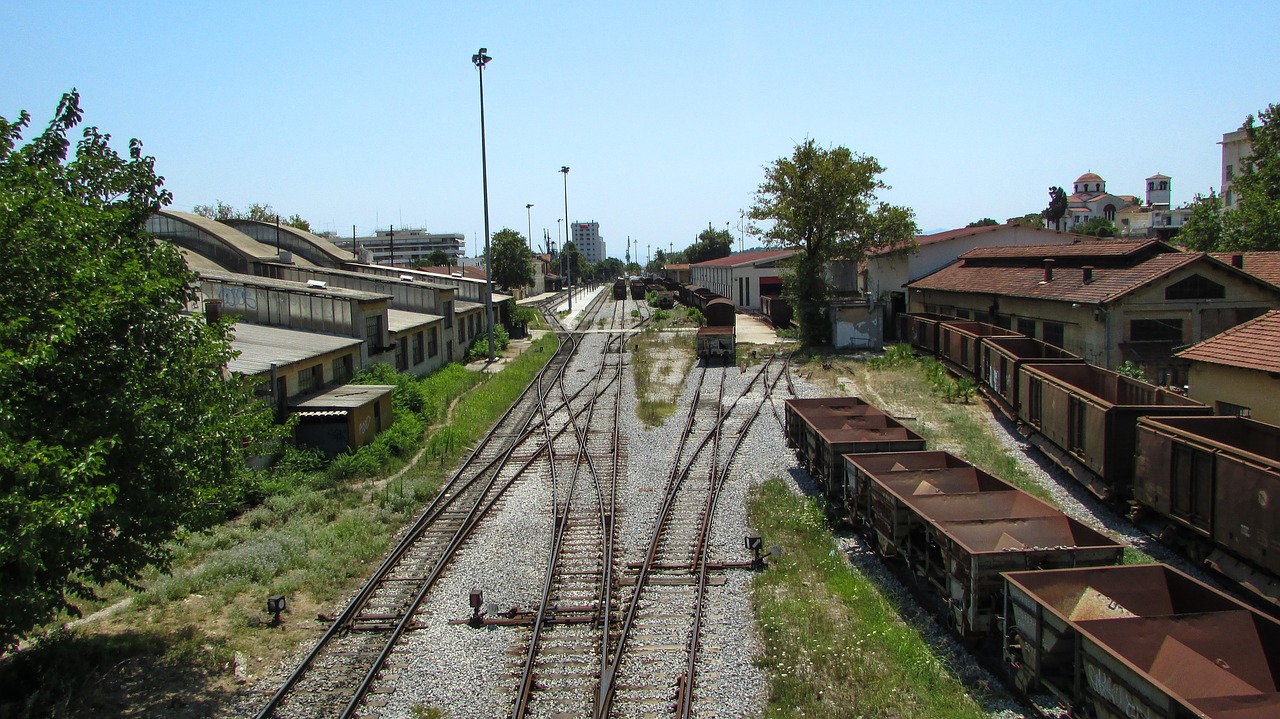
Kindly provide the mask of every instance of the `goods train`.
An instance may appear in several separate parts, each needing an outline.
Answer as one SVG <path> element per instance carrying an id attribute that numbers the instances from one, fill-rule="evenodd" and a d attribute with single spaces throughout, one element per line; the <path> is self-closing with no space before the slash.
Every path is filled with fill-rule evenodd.
<path id="1" fill-rule="evenodd" d="M 1090 364 L 1056 347 L 992 325 L 929 314 L 903 314 L 901 333 L 917 351 L 937 356 L 948 368 L 977 382 L 997 409 L 1015 422 L 1026 439 L 1098 497 L 1117 504 L 1195 561 L 1203 562 L 1269 602 L 1280 605 L 1280 502 L 1273 501 L 1280 496 L 1280 427 L 1238 417 L 1214 417 L 1210 407 L 1173 392 Z"/>
<path id="2" fill-rule="evenodd" d="M 935 610 L 958 634 L 999 654 L 1011 683 L 1023 693 L 1051 696 L 1077 716 L 1104 719 L 1210 717 L 1237 719 L 1280 716 L 1280 623 L 1231 597 L 1164 565 L 1120 565 L 1124 547 L 1044 502 L 944 451 L 927 451 L 893 418 L 856 397 L 787 400 L 784 423 L 787 441 L 833 501 L 885 559 L 903 565 L 916 587 L 932 597 Z M 1189 424 L 1227 418 L 1177 418 L 1141 419 L 1190 432 Z M 875 431 L 890 428 L 902 430 L 890 437 Z"/>

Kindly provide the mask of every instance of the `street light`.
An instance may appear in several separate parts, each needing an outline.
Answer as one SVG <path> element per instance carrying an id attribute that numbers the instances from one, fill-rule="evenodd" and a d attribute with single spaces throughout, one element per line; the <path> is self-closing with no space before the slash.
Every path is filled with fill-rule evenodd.
<path id="1" fill-rule="evenodd" d="M 528 224 L 527 231 L 527 238 L 531 252 L 532 250 L 531 218 L 531 209 L 534 204 L 530 203 L 526 204 L 527 216 L 527 220 Z"/>
<path id="2" fill-rule="evenodd" d="M 472 61 L 479 71 L 480 112 L 481 126 L 483 202 L 484 209 L 485 243 L 486 294 L 485 300 L 487 328 L 488 332 L 489 362 L 494 362 L 494 321 L 492 299 L 493 289 L 490 244 L 490 229 L 489 206 L 487 187 L 487 156 L 485 140 L 485 123 L 483 81 L 483 71 L 485 66 L 492 58 L 486 54 L 488 49 L 482 47 L 472 57 Z"/>
<path id="3" fill-rule="evenodd" d="M 569 232 L 570 230 L 569 217 L 567 209 L 567 176 L 570 169 L 568 166 L 562 166 L 560 170 L 564 178 L 564 196 L 565 218 L 564 217 L 566 231 L 565 242 L 562 246 L 562 254 L 569 241 Z M 572 312 L 572 299 L 573 295 L 571 274 L 572 268 L 571 262 L 568 267 L 567 278 L 569 293 L 568 310 Z"/>

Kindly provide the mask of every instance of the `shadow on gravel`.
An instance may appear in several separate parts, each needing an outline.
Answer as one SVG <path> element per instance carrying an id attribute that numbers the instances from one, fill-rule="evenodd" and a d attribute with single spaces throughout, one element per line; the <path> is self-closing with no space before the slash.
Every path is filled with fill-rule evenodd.
<path id="1" fill-rule="evenodd" d="M 150 716 L 182 719 L 214 716 L 231 702 L 231 691 L 218 674 L 231 677 L 232 655 L 191 626 L 179 631 L 154 631 L 85 635 L 68 632 L 50 636 L 31 648 L 0 660 L 0 686 L 8 687 L 0 707 L 0 719 Z"/>

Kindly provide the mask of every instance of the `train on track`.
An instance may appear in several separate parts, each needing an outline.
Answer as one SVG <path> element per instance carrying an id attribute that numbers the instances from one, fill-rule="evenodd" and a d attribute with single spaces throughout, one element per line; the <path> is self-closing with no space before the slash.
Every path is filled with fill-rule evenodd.
<path id="1" fill-rule="evenodd" d="M 1163 388 L 1090 364 L 1059 348 L 993 325 L 928 314 L 901 315 L 901 335 L 919 352 L 937 357 L 953 372 L 972 379 L 1027 440 L 1099 498 L 1111 502 L 1194 561 L 1204 563 L 1272 604 L 1280 605 L 1280 437 L 1280 427 L 1237 416 L 1213 416 L 1212 408 Z"/>
<path id="2" fill-rule="evenodd" d="M 900 423 L 857 397 L 787 400 L 784 421 L 787 441 L 836 507 L 885 560 L 896 565 L 944 621 L 969 642 L 996 654 L 1013 686 L 1027 695 L 1047 696 L 1069 709 L 1071 716 L 1101 719 L 1212 717 L 1238 719 L 1280 716 L 1280 622 L 1166 565 L 1120 565 L 1124 547 L 1050 505 L 946 452 L 928 450 Z"/>

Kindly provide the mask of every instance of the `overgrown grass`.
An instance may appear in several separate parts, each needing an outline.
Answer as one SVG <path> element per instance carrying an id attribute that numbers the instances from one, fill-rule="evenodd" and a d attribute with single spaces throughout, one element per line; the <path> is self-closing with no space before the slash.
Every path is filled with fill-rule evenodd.
<path id="1" fill-rule="evenodd" d="M 767 543 L 782 546 L 782 556 L 754 579 L 752 601 L 764 639 L 765 654 L 757 660 L 771 678 L 766 717 L 880 717 L 977 718 L 985 715 L 915 628 L 903 623 L 894 604 L 880 592 L 874 583 L 844 561 L 825 523 L 822 510 L 812 501 L 796 496 L 780 479 L 773 479 L 754 490 L 749 506 L 750 521 Z"/>
<path id="2" fill-rule="evenodd" d="M 152 571 L 137 594 L 120 587 L 109 590 L 115 599 L 128 596 L 133 602 L 111 617 L 46 637 L 23 660 L 62 668 L 48 671 L 48 681 L 25 685 L 10 682 L 16 664 L 0 667 L 0 685 L 24 687 L 17 700 L 32 706 L 75 702 L 67 693 L 88 682 L 121 682 L 120 677 L 100 678 L 98 673 L 120 671 L 120 666 L 66 663 L 77 647 L 96 648 L 111 636 L 141 644 L 126 651 L 144 658 L 156 676 L 131 680 L 137 696 L 150 697 L 179 670 L 168 658 L 187 632 L 198 647 L 209 647 L 207 661 L 180 668 L 186 703 L 225 702 L 231 667 L 224 657 L 238 652 L 254 659 L 256 667 L 270 667 L 300 642 L 311 641 L 325 626 L 311 620 L 351 591 L 385 553 L 396 532 L 437 492 L 446 473 L 510 406 L 556 349 L 557 337 L 546 335 L 496 375 L 481 375 L 453 366 L 422 380 L 374 373 L 374 378 L 398 385 L 393 400 L 401 417 L 413 417 L 419 427 L 449 421 L 426 435 L 424 459 L 391 482 L 356 482 L 351 477 L 385 477 L 387 466 L 370 465 L 373 473 L 338 476 L 309 453 L 291 453 L 277 469 L 272 486 L 275 492 L 235 520 L 176 542 L 171 572 Z M 290 606 L 280 627 L 268 625 L 264 597 L 285 593 Z M 395 453 L 423 446 L 421 431 L 411 444 L 406 437 L 387 441 L 381 452 Z M 20 717 L 42 715 L 34 709 L 13 714 Z M 196 716 L 218 713 L 205 706 Z M 91 710 L 70 716 L 94 716 Z M 404 466 L 404 458 L 388 466 Z"/>
<path id="3" fill-rule="evenodd" d="M 632 344 L 633 350 L 631 361 L 637 396 L 637 415 L 648 427 L 659 426 L 674 413 L 676 406 L 675 398 L 679 396 L 689 369 L 694 360 L 693 337 L 686 335 L 665 334 L 651 327 L 636 337 Z"/>

